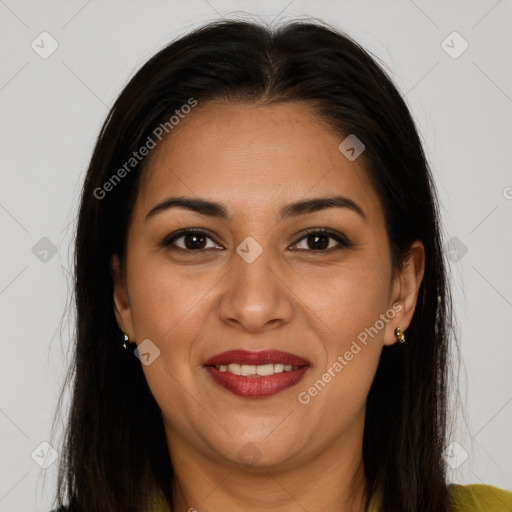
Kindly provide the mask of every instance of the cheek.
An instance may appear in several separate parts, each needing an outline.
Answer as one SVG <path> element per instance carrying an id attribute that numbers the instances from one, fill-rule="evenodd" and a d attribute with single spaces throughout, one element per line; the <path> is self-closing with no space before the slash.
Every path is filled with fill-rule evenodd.
<path id="1" fill-rule="evenodd" d="M 318 274 L 308 282 L 308 294 L 304 288 L 300 293 L 308 298 L 306 304 L 313 313 L 308 316 L 315 325 L 311 328 L 318 333 L 322 332 L 322 347 L 325 354 L 319 359 L 317 370 L 309 383 L 313 388 L 299 390 L 305 392 L 322 407 L 335 424 L 343 418 L 350 418 L 362 407 L 372 382 L 381 354 L 385 323 L 381 319 L 381 315 L 386 313 L 388 285 L 386 270 L 376 262 L 370 264 L 355 264 L 334 272 L 330 276 Z M 344 411 L 343 415 L 334 404 L 340 404 Z M 312 286 L 313 281 L 317 283 L 317 287 Z"/>
<path id="2" fill-rule="evenodd" d="M 189 279 L 182 273 L 178 272 L 169 265 L 164 263 L 150 263 L 148 257 L 133 260 L 131 279 L 129 283 L 131 308 L 134 328 L 139 338 L 143 337 L 157 340 L 164 346 L 178 338 L 177 334 L 186 330 L 188 337 L 193 337 L 194 323 L 194 316 L 200 312 L 203 301 L 208 300 L 204 296 L 209 287 L 205 279 Z"/>
<path id="3" fill-rule="evenodd" d="M 200 317 L 204 317 L 204 312 L 209 296 L 202 298 L 211 286 L 202 279 L 187 279 L 164 263 L 148 263 L 148 258 L 133 259 L 129 283 L 131 308 L 134 328 L 137 341 L 149 339 L 160 349 L 159 355 L 150 365 L 141 365 L 149 387 L 165 418 L 175 427 L 184 430 L 202 421 L 200 412 L 191 396 L 197 396 L 194 378 L 196 369 L 191 367 L 190 362 L 193 352 L 194 340 L 197 339 L 204 324 Z"/>
<path id="4" fill-rule="evenodd" d="M 319 326 L 323 324 L 322 331 L 330 341 L 329 345 L 341 350 L 361 333 L 375 324 L 381 314 L 385 312 L 387 307 L 389 282 L 384 266 L 375 262 L 364 261 L 354 263 L 343 267 L 339 267 L 328 272 L 322 269 L 317 272 L 309 272 L 307 280 L 298 280 L 297 294 L 318 320 Z"/>

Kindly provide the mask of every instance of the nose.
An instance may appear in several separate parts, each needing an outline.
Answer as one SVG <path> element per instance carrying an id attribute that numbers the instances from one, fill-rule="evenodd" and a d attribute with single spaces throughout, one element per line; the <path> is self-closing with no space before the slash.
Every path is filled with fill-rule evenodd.
<path id="1" fill-rule="evenodd" d="M 291 321 L 294 312 L 293 295 L 287 282 L 289 275 L 284 271 L 285 267 L 278 262 L 270 249 L 264 249 L 257 258 L 252 261 L 241 256 L 237 253 L 233 253 L 233 267 L 226 277 L 227 286 L 221 298 L 219 312 L 222 321 L 238 329 L 254 332 L 263 332 L 270 329 L 274 329 Z"/>

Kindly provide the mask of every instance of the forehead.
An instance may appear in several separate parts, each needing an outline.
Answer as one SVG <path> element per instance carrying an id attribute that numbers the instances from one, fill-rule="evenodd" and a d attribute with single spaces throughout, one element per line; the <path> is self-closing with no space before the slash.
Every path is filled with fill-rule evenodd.
<path id="1" fill-rule="evenodd" d="M 338 133 L 316 114 L 312 106 L 303 102 L 273 104 L 255 103 L 210 102 L 196 107 L 175 126 L 169 136 L 155 149 L 140 188 L 136 209 L 146 213 L 156 203 L 171 195 L 198 196 L 222 202 L 239 215 L 250 215 L 253 211 L 279 209 L 283 204 L 301 199 L 326 195 L 342 194 L 362 205 L 370 217 L 382 215 L 378 198 L 371 185 L 361 159 L 350 161 L 337 149 L 345 136 Z"/>

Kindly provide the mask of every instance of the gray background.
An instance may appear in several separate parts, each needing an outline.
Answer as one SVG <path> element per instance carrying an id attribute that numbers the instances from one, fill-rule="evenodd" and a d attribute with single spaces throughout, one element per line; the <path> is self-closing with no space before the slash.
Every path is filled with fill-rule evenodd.
<path id="1" fill-rule="evenodd" d="M 317 1 L 284 0 L 235 2 L 222 0 L 156 1 L 85 1 L 39 2 L 0 0 L 1 52 L 0 100 L 1 106 L 1 159 L 0 220 L 2 239 L 0 284 L 1 330 L 0 461 L 0 511 L 50 510 L 57 463 L 43 470 L 38 463 L 49 451 L 50 429 L 69 356 L 74 314 L 63 315 L 71 300 L 70 275 L 74 223 L 81 184 L 99 128 L 115 98 L 136 68 L 166 43 L 202 23 L 224 16 L 283 21 L 306 15 L 318 17 L 342 29 L 383 60 L 396 83 L 404 94 L 421 132 L 437 183 L 441 200 L 445 242 L 450 248 L 451 267 L 463 362 L 460 376 L 461 398 L 466 412 L 453 417 L 456 427 L 450 438 L 453 450 L 446 455 L 450 468 L 450 480 L 459 483 L 487 483 L 512 490 L 512 389 L 510 371 L 512 360 L 512 272 L 511 211 L 512 207 L 511 136 L 512 128 L 512 2 L 504 0 L 456 1 Z M 39 35 L 45 30 L 59 43 L 56 51 L 44 59 L 31 47 L 33 40 L 40 53 L 51 50 L 51 39 Z M 457 31 L 470 46 L 455 59 L 465 42 L 451 33 Z"/>

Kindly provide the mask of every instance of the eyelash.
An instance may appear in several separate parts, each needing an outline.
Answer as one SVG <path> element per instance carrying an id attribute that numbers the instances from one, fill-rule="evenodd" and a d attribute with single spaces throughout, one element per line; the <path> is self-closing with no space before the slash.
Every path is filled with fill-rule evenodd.
<path id="1" fill-rule="evenodd" d="M 299 249 L 297 250 L 315 253 L 327 253 L 336 250 L 352 247 L 354 244 L 349 241 L 345 236 L 340 233 L 324 228 L 314 228 L 302 234 L 302 236 L 294 243 L 291 245 L 296 245 L 309 236 L 317 234 L 324 235 L 334 239 L 340 245 L 326 249 Z M 160 246 L 165 248 L 193 253 L 195 252 L 200 253 L 209 249 L 200 249 L 192 250 L 174 246 L 173 243 L 178 239 L 188 234 L 196 234 L 205 235 L 218 245 L 220 245 L 209 231 L 196 228 L 185 228 L 177 232 L 167 236 L 160 242 Z"/>

